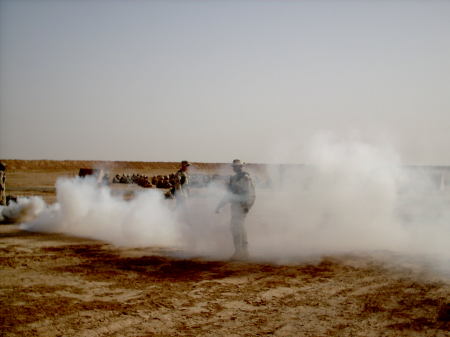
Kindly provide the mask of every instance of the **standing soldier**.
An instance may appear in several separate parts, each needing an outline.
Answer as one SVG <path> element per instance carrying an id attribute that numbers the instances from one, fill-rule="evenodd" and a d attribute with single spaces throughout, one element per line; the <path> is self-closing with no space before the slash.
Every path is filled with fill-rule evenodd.
<path id="1" fill-rule="evenodd" d="M 177 204 L 178 206 L 184 204 L 189 194 L 189 176 L 187 172 L 190 165 L 189 161 L 184 160 L 181 162 L 181 166 L 180 169 L 176 172 L 174 181 L 175 179 L 174 195 L 177 200 Z"/>
<path id="2" fill-rule="evenodd" d="M 0 162 L 0 205 L 6 206 L 7 201 L 6 200 L 6 165 Z"/>
<path id="3" fill-rule="evenodd" d="M 230 225 L 235 251 L 231 259 L 244 259 L 248 258 L 248 244 L 246 231 L 244 225 L 245 219 L 255 200 L 255 189 L 251 178 L 248 172 L 243 171 L 243 164 L 239 159 L 234 159 L 232 165 L 235 175 L 231 176 L 228 185 L 228 193 L 216 208 L 216 213 L 219 213 L 221 208 L 226 204 L 230 202 L 231 214 L 231 218 Z"/>

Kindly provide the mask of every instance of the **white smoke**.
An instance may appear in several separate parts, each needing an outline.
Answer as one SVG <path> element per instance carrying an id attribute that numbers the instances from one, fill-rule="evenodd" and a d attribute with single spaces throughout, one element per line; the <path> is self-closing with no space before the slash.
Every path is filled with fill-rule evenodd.
<path id="1" fill-rule="evenodd" d="M 341 140 L 325 135 L 316 138 L 309 147 L 308 165 L 269 173 L 275 183 L 273 189 L 259 191 L 258 201 L 248 219 L 249 234 L 255 256 L 271 260 L 281 260 L 313 254 L 321 255 L 334 253 L 388 251 L 428 258 L 450 271 L 450 190 L 439 188 L 430 176 L 430 170 L 416 170 L 402 165 L 400 159 L 390 147 L 378 147 L 354 140 Z"/>
<path id="2" fill-rule="evenodd" d="M 34 196 L 28 198 L 24 197 L 20 197 L 15 201 L 10 201 L 9 206 L 0 206 L 0 222 L 19 223 L 29 221 L 33 219 L 44 210 L 46 206 L 44 201 L 39 197 Z"/>
<path id="3" fill-rule="evenodd" d="M 283 181 L 271 191 L 265 191 L 265 198 L 259 198 L 257 208 L 254 213 L 255 221 L 255 236 L 264 228 L 264 233 L 258 246 L 259 253 L 263 255 L 270 251 L 269 255 L 285 256 L 312 253 L 327 253 L 360 249 L 393 249 L 406 245 L 405 231 L 396 220 L 395 213 L 398 183 L 401 179 L 400 166 L 394 153 L 380 150 L 358 142 L 338 142 L 325 138 L 319 138 L 311 146 L 309 156 L 309 165 L 302 168 L 294 168 L 281 174 Z M 283 242 L 282 246 L 276 243 Z"/>
<path id="4" fill-rule="evenodd" d="M 133 200 L 126 201 L 120 196 L 113 195 L 108 187 L 99 185 L 94 178 L 81 178 L 69 179 L 65 178 L 57 181 L 57 203 L 48 207 L 34 220 L 22 225 L 23 229 L 34 231 L 57 232 L 104 240 L 117 245 L 136 246 L 150 245 L 165 246 L 174 246 L 178 244 L 179 235 L 174 216 L 164 204 L 161 194 L 154 190 L 138 193 Z"/>
<path id="5" fill-rule="evenodd" d="M 450 195 L 449 190 L 438 190 L 428 173 L 405 168 L 393 149 L 377 147 L 357 141 L 341 141 L 328 137 L 317 137 L 309 148 L 309 164 L 302 167 L 285 167 L 283 171 L 278 169 L 268 173 L 273 187 L 268 187 L 264 184 L 257 188 L 257 200 L 246 221 L 250 253 L 254 258 L 277 262 L 306 256 L 353 252 L 370 252 L 384 250 L 428 257 L 442 261 L 450 261 Z M 71 179 L 62 179 L 57 182 L 57 203 L 46 208 L 35 219 L 24 224 L 22 228 L 34 231 L 60 232 L 103 240 L 119 245 L 134 246 L 166 246 L 179 248 L 185 256 L 200 256 L 223 258 L 232 253 L 233 248 L 229 225 L 229 210 L 218 215 L 213 212 L 225 192 L 221 183 L 211 185 L 207 188 L 193 188 L 190 198 L 185 205 L 176 205 L 176 200 L 165 200 L 161 191 L 142 188 L 132 200 L 126 201 L 121 195 L 116 195 L 106 186 L 100 186 L 92 179 Z M 232 174 L 231 167 L 226 166 L 221 173 Z"/>

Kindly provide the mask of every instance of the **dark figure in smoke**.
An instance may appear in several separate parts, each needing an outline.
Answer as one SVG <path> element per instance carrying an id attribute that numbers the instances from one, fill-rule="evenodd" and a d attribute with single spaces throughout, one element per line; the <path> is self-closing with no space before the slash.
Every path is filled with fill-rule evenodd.
<path id="1" fill-rule="evenodd" d="M 185 205 L 185 202 L 188 197 L 189 193 L 189 180 L 188 169 L 190 164 L 187 160 L 182 160 L 180 169 L 175 173 L 174 179 L 175 185 L 172 190 L 172 193 L 175 197 L 177 201 L 177 206 L 181 206 Z"/>
<path id="2" fill-rule="evenodd" d="M 7 205 L 6 194 L 6 165 L 0 162 L 0 205 L 6 206 Z"/>
<path id="3" fill-rule="evenodd" d="M 228 193 L 215 209 L 217 214 L 225 204 L 230 203 L 231 213 L 231 219 L 230 223 L 235 251 L 231 259 L 244 259 L 248 258 L 248 246 L 247 237 L 244 225 L 245 219 L 255 200 L 255 191 L 253 183 L 249 173 L 243 171 L 243 165 L 239 159 L 234 159 L 232 165 L 235 175 L 231 176 L 228 185 Z"/>

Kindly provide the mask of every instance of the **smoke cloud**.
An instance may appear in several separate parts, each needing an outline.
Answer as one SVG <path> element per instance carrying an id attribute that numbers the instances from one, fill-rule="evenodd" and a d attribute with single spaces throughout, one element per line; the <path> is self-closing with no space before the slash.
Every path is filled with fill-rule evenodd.
<path id="1" fill-rule="evenodd" d="M 32 197 L 28 198 L 20 197 L 15 201 L 10 201 L 8 206 L 0 206 L 0 222 L 19 223 L 29 221 L 37 217 L 46 207 L 45 202 L 39 197 Z"/>
<path id="2" fill-rule="evenodd" d="M 57 181 L 57 202 L 43 210 L 36 219 L 22 225 L 23 229 L 48 232 L 58 232 L 107 241 L 117 245 L 135 246 L 152 245 L 161 246 L 178 244 L 179 236 L 174 216 L 164 204 L 161 195 L 155 191 L 149 191 L 137 194 L 133 200 L 127 202 L 120 196 L 114 195 L 107 186 L 100 186 L 94 178 L 78 178 L 72 179 L 63 178 Z"/>
<path id="3" fill-rule="evenodd" d="M 250 254 L 257 260 L 284 262 L 308 256 L 340 253 L 386 251 L 397 252 L 411 256 L 421 256 L 449 267 L 450 255 L 450 190 L 436 183 L 435 177 L 428 171 L 404 167 L 393 149 L 386 147 L 378 147 L 354 140 L 338 140 L 327 135 L 314 139 L 308 149 L 308 164 L 304 166 L 274 166 L 262 175 L 256 171 L 253 175 L 257 181 L 257 200 L 246 220 Z M 23 224 L 22 228 L 33 231 L 58 232 L 104 240 L 120 246 L 161 246 L 177 248 L 183 256 L 202 256 L 210 258 L 226 258 L 233 252 L 232 240 L 229 228 L 229 210 L 215 215 L 214 210 L 225 192 L 223 183 L 211 184 L 206 188 L 193 188 L 191 197 L 185 205 L 177 205 L 176 201 L 165 199 L 160 191 L 149 189 L 140 190 L 132 200 L 127 201 L 106 186 L 100 186 L 92 179 L 58 179 L 57 186 L 57 203 L 40 209 L 35 207 L 33 212 L 40 211 L 36 218 Z M 231 175 L 231 167 L 224 167 L 224 173 Z"/>
<path id="4" fill-rule="evenodd" d="M 330 135 L 323 135 L 314 139 L 308 147 L 308 166 L 274 169 L 269 172 L 274 182 L 274 189 L 261 191 L 249 224 L 249 236 L 253 238 L 254 254 L 277 261 L 288 261 L 292 258 L 314 255 L 384 251 L 395 252 L 431 263 L 443 270 L 450 270 L 450 201 L 449 187 L 442 183 L 450 172 L 403 166 L 399 157 L 392 148 L 375 146 L 355 140 L 340 140 Z"/>

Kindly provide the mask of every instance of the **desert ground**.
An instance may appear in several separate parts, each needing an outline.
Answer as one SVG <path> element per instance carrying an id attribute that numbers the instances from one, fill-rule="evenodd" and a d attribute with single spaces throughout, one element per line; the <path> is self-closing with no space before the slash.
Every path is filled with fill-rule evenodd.
<path id="1" fill-rule="evenodd" d="M 352 255 L 326 256 L 316 261 L 292 263 L 285 265 L 268 263 L 175 258 L 171 247 L 122 248 L 100 241 L 51 233 L 34 233 L 21 230 L 19 225 L 5 222 L 0 227 L 0 335 L 7 336 L 317 336 L 450 336 L 450 281 L 448 277 L 407 263 L 394 266 L 384 263 L 390 256 Z M 15 196 L 40 196 L 48 203 L 55 202 L 55 182 L 58 177 L 76 175 L 79 168 L 98 165 L 91 162 L 11 161 L 7 162 L 7 194 Z M 121 163 L 109 163 L 110 174 L 127 172 L 153 175 L 175 172 L 177 163 Z M 198 164 L 199 170 L 214 172 L 215 165 Z"/>

